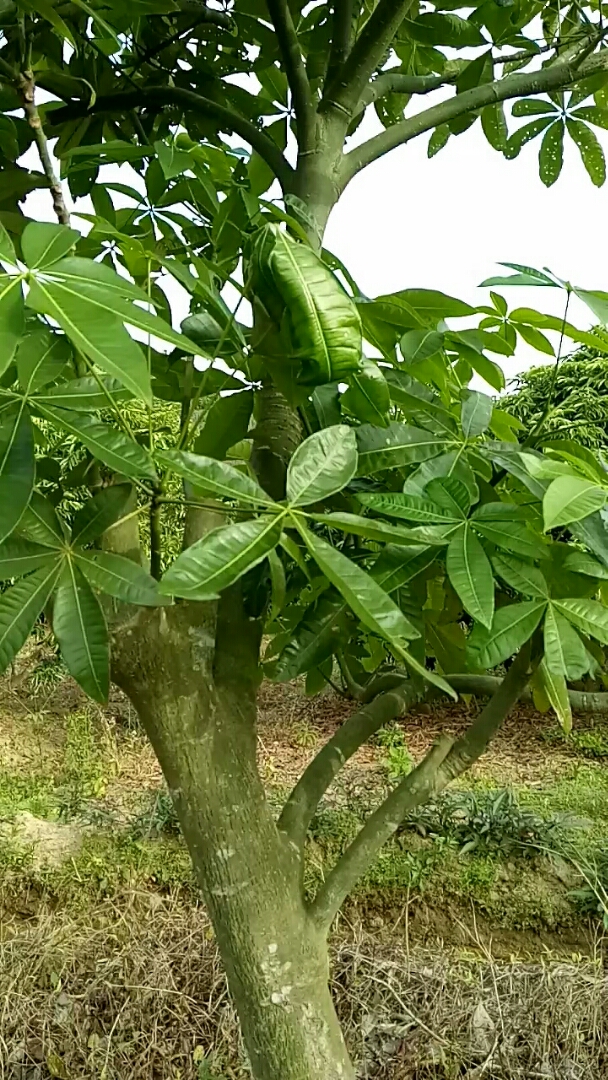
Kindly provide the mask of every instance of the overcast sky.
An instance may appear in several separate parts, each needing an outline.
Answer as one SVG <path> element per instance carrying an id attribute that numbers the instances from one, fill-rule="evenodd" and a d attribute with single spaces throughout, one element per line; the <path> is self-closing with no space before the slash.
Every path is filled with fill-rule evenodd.
<path id="1" fill-rule="evenodd" d="M 488 292 L 477 287 L 484 278 L 501 271 L 497 263 L 504 260 L 540 267 L 547 266 L 561 277 L 586 288 L 608 290 L 608 185 L 595 189 L 584 169 L 577 149 L 567 136 L 563 173 L 553 187 L 547 190 L 538 178 L 538 139 L 527 145 L 515 161 L 508 161 L 488 145 L 477 122 L 472 129 L 454 139 L 430 161 L 427 157 L 428 134 L 396 150 L 360 173 L 351 183 L 331 216 L 324 244 L 346 263 L 363 292 L 370 296 L 402 288 L 421 287 L 440 289 L 475 304 L 486 303 Z M 502 289 L 511 307 L 528 305 L 554 315 L 563 315 L 564 295 L 555 289 Z M 499 358 L 508 380 L 523 368 L 548 360 L 522 343 L 513 358 Z M 26 213 L 51 220 L 53 216 L 48 192 L 36 192 L 27 199 Z M 585 329 L 594 322 L 587 309 L 576 300 L 570 306 L 569 320 Z M 608 133 L 594 129 L 600 138 L 608 157 Z M 365 135 L 373 134 L 375 120 L 370 119 Z M 183 316 L 181 301 L 176 302 L 175 316 Z M 523 122 L 509 120 L 510 131 Z M 135 176 L 129 168 L 130 176 L 120 175 L 127 183 Z"/>

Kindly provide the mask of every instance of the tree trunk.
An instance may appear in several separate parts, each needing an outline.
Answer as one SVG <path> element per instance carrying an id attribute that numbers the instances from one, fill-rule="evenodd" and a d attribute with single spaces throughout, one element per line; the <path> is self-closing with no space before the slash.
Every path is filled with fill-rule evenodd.
<path id="1" fill-rule="evenodd" d="M 232 590 L 217 604 L 187 604 L 141 613 L 117 631 L 113 659 L 113 676 L 132 701 L 149 736 L 166 778 L 216 935 L 255 1080 L 355 1080 L 328 988 L 328 960 L 325 936 L 309 917 L 301 891 L 300 852 L 278 831 L 267 802 L 256 765 L 256 701 L 260 624 L 244 615 L 239 595 Z"/>

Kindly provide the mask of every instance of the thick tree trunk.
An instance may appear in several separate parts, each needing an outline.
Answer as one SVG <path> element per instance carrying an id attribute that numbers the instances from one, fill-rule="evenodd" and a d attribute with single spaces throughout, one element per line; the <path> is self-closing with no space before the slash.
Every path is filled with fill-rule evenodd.
<path id="1" fill-rule="evenodd" d="M 243 616 L 239 597 L 233 594 L 216 606 L 187 604 L 140 614 L 116 633 L 113 677 L 131 699 L 150 738 L 167 780 L 215 931 L 255 1080 L 353 1080 L 354 1076 L 328 989 L 328 959 L 324 934 L 308 915 L 300 889 L 300 852 L 276 828 L 256 766 L 256 704 L 259 625 Z"/>

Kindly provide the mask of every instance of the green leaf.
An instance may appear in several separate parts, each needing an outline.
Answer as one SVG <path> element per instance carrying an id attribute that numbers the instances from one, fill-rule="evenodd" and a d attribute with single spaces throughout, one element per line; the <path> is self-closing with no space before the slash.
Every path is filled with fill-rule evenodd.
<path id="1" fill-rule="evenodd" d="M 361 425 L 356 431 L 359 459 L 358 472 L 362 475 L 369 475 L 377 472 L 415 462 L 421 462 L 441 454 L 445 446 L 434 433 L 412 426 L 393 421 L 387 428 L 382 429 L 370 424 Z"/>
<path id="2" fill-rule="evenodd" d="M 69 360 L 71 351 L 67 338 L 50 332 L 46 327 L 39 326 L 28 334 L 19 344 L 16 355 L 17 372 L 22 389 L 27 393 L 34 393 L 60 376 Z"/>
<path id="3" fill-rule="evenodd" d="M 186 151 L 178 149 L 174 143 L 168 144 L 158 140 L 154 145 L 157 155 L 165 180 L 169 180 L 180 175 L 185 171 L 193 168 L 194 163 L 190 154 Z"/>
<path id="4" fill-rule="evenodd" d="M 132 399 L 132 395 L 116 379 L 104 378 L 97 378 L 93 376 L 83 376 L 58 383 L 33 397 L 31 402 L 35 406 L 40 404 L 69 409 L 78 412 L 88 412 L 110 408 L 110 401 L 115 404 Z M 101 386 L 105 387 L 105 393 Z"/>
<path id="5" fill-rule="evenodd" d="M 548 187 L 552 186 L 556 181 L 561 173 L 563 162 L 564 132 L 564 125 L 560 119 L 551 125 L 547 130 L 543 138 L 539 155 L 539 173 L 541 181 Z"/>
<path id="6" fill-rule="evenodd" d="M 409 640 L 420 636 L 418 632 L 376 580 L 334 547 L 302 526 L 297 526 L 309 552 L 322 572 L 340 593 L 364 625 L 390 642 L 399 652 Z"/>
<path id="7" fill-rule="evenodd" d="M 317 666 L 333 654 L 345 632 L 344 621 L 345 607 L 341 600 L 323 595 L 313 608 L 309 610 L 293 632 L 289 641 L 274 664 L 272 679 L 281 682 L 286 682 Z"/>
<path id="8" fill-rule="evenodd" d="M 545 664 L 550 672 L 575 680 L 582 678 L 589 669 L 589 657 L 583 643 L 572 625 L 550 604 L 547 609 L 544 625 Z"/>
<path id="9" fill-rule="evenodd" d="M 279 541 L 283 524 L 282 516 L 265 517 L 224 526 L 214 530 L 185 550 L 166 571 L 160 583 L 160 593 L 194 600 L 208 600 L 217 599 L 221 591 L 263 560 Z"/>
<path id="10" fill-rule="evenodd" d="M 547 583 L 541 571 L 536 567 L 511 556 L 497 553 L 492 556 L 492 562 L 495 570 L 505 583 L 526 597 L 548 597 L 548 590 Z"/>
<path id="11" fill-rule="evenodd" d="M 25 325 L 23 296 L 19 277 L 0 274 L 0 376 L 6 371 L 12 360 L 19 341 L 23 334 Z"/>
<path id="12" fill-rule="evenodd" d="M 407 641 L 420 636 L 418 632 L 387 594 L 374 579 L 339 551 L 298 523 L 298 529 L 311 555 L 323 573 L 341 594 L 357 616 L 371 630 L 388 641 L 393 651 L 421 676 L 453 697 L 454 693 L 447 683 L 433 672 L 425 670 L 405 647 Z"/>
<path id="13" fill-rule="evenodd" d="M 9 578 L 16 578 L 33 571 L 56 562 L 56 556 L 47 548 L 24 539 L 11 537 L 0 546 L 0 581 L 5 581 Z"/>
<path id="14" fill-rule="evenodd" d="M 606 162 L 602 147 L 593 130 L 581 121 L 568 118 L 566 124 L 569 134 L 578 147 L 584 166 L 593 184 L 598 187 L 604 184 L 606 177 Z"/>
<path id="15" fill-rule="evenodd" d="M 604 324 L 608 324 L 608 293 L 595 290 L 591 291 L 590 290 L 574 289 L 575 295 L 586 304 L 597 318 Z"/>
<path id="16" fill-rule="evenodd" d="M 389 387 L 382 371 L 373 360 L 363 358 L 360 372 L 352 373 L 348 378 L 349 388 L 342 396 L 341 401 L 342 407 L 363 422 L 367 422 L 385 427 L 391 402 Z"/>
<path id="17" fill-rule="evenodd" d="M 449 475 L 444 477 L 432 479 L 426 486 L 426 491 L 431 499 L 439 506 L 450 514 L 454 520 L 458 519 L 463 520 L 467 516 L 471 503 L 470 492 L 463 482 L 453 475 Z"/>
<path id="18" fill-rule="evenodd" d="M 0 673 L 4 672 L 17 654 L 27 639 L 38 617 L 46 605 L 54 589 L 59 572 L 56 562 L 52 567 L 44 566 L 9 588 L 0 595 Z"/>
<path id="19" fill-rule="evenodd" d="M 412 40 L 423 45 L 442 45 L 460 48 L 467 46 L 474 46 L 487 45 L 486 39 L 478 28 L 470 20 L 451 13 L 428 12 L 417 16 L 414 20 L 406 19 L 404 23 L 404 29 L 407 35 Z"/>
<path id="20" fill-rule="evenodd" d="M 225 463 L 211 458 L 175 450 L 159 452 L 156 457 L 160 465 L 175 472 L 201 491 L 206 491 L 214 495 L 260 505 L 270 505 L 271 501 L 263 489 L 248 475 Z"/>
<path id="21" fill-rule="evenodd" d="M 592 556 L 582 551 L 574 550 L 567 555 L 564 561 L 564 568 L 573 572 L 595 578 L 606 580 L 608 579 L 608 567 L 604 565 Z"/>
<path id="22" fill-rule="evenodd" d="M 104 37 L 114 41 L 119 50 L 122 46 L 121 41 L 115 29 L 109 24 L 105 20 L 99 13 L 99 12 L 84 0 L 72 0 L 73 3 L 84 11 L 103 32 L 103 34 L 97 33 L 96 37 Z"/>
<path id="23" fill-rule="evenodd" d="M 443 334 L 438 332 L 434 329 L 426 329 L 422 330 L 412 330 L 405 333 L 400 340 L 400 348 L 403 358 L 410 364 L 419 363 L 435 355 L 443 348 L 444 338 Z"/>
<path id="24" fill-rule="evenodd" d="M 19 523 L 19 535 L 24 536 L 44 546 L 57 549 L 63 546 L 67 538 L 67 532 L 64 528 L 51 502 L 38 492 L 34 490 L 28 506 Z"/>
<path id="25" fill-rule="evenodd" d="M 275 223 L 264 226 L 255 234 L 246 270 L 246 278 L 250 291 L 263 298 L 272 308 L 271 313 L 278 327 L 282 323 L 289 337 L 292 355 L 302 363 L 302 382 L 313 385 L 340 379 L 359 369 L 362 356 L 362 334 L 360 317 L 356 306 L 327 266 L 307 244 L 296 242 Z"/>
<path id="26" fill-rule="evenodd" d="M 253 391 L 247 390 L 224 397 L 220 397 L 211 407 L 206 416 L 204 424 L 194 444 L 194 450 L 196 454 L 207 457 L 223 459 L 230 448 L 247 436 L 254 403 Z"/>
<path id="27" fill-rule="evenodd" d="M 81 238 L 81 234 L 75 230 L 63 225 L 44 222 L 32 221 L 26 225 L 21 240 L 22 251 L 24 260 L 29 269 L 43 269 L 50 266 L 66 256 Z"/>
<path id="28" fill-rule="evenodd" d="M 383 588 L 387 593 L 391 593 L 407 584 L 424 571 L 434 562 L 437 556 L 437 550 L 430 546 L 413 545 L 409 547 L 398 547 L 390 544 L 384 547 L 370 571 L 371 575 Z"/>
<path id="29" fill-rule="evenodd" d="M 35 475 L 34 444 L 32 426 L 27 408 L 22 404 L 5 412 L 0 418 L 0 542 L 4 541 L 18 525 L 29 502 L 33 490 Z"/>
<path id="30" fill-rule="evenodd" d="M 69 256 L 54 264 L 52 270 L 52 279 L 81 291 L 93 289 L 98 292 L 103 292 L 106 296 L 113 295 L 119 298 L 127 298 L 149 304 L 150 300 L 146 292 L 125 277 L 119 274 L 108 264 L 77 256 Z"/>
<path id="31" fill-rule="evenodd" d="M 104 615 L 98 600 L 79 568 L 68 559 L 55 595 L 53 607 L 53 630 L 59 644 L 62 656 L 71 675 L 86 693 L 96 701 L 103 703 L 107 700 L 109 689 L 109 659 L 108 636 Z"/>
<path id="32" fill-rule="evenodd" d="M 511 322 L 525 342 L 544 354 L 554 356 L 555 352 L 553 346 L 546 336 L 539 331 L 536 327 L 520 323 L 516 323 L 512 317 Z"/>
<path id="33" fill-rule="evenodd" d="M 427 155 L 429 159 L 435 156 L 440 150 L 444 148 L 450 138 L 451 132 L 448 124 L 441 124 L 433 131 L 430 137 L 427 150 Z"/>
<path id="34" fill-rule="evenodd" d="M 523 99 L 515 102 L 512 109 L 512 115 L 516 117 L 521 117 L 531 115 L 557 113 L 557 109 L 553 102 L 535 98 L 531 99 Z"/>
<path id="35" fill-rule="evenodd" d="M 41 415 L 58 427 L 76 436 L 91 453 L 96 458 L 118 473 L 134 478 L 139 477 L 156 480 L 156 471 L 152 460 L 146 449 L 119 429 L 109 426 L 90 416 L 65 409 L 53 408 L 38 401 L 37 408 Z"/>
<path id="36" fill-rule="evenodd" d="M 358 498 L 361 504 L 383 515 L 409 521 L 419 522 L 425 524 L 439 524 L 444 523 L 455 524 L 462 520 L 461 513 L 456 517 L 451 513 L 430 500 L 404 493 L 372 493 L 359 493 Z"/>
<path id="37" fill-rule="evenodd" d="M 158 583 L 142 566 L 123 556 L 103 551 L 78 552 L 74 551 L 73 556 L 76 563 L 94 589 L 126 603 L 153 607 L 167 604 L 171 601 L 160 594 Z"/>
<path id="38" fill-rule="evenodd" d="M 430 482 L 436 478 L 444 479 L 448 477 L 456 479 L 466 488 L 471 502 L 479 500 L 479 490 L 475 477 L 468 460 L 463 459 L 462 446 L 460 450 L 453 450 L 425 462 L 409 475 L 403 486 L 404 493 L 414 494 L 427 499 L 427 489 Z"/>
<path id="39" fill-rule="evenodd" d="M 450 542 L 446 555 L 446 565 L 448 576 L 465 609 L 472 618 L 489 628 L 492 624 L 494 609 L 494 584 L 491 566 L 484 549 L 467 522 L 456 533 Z"/>
<path id="40" fill-rule="evenodd" d="M 545 531 L 581 520 L 603 507 L 606 500 L 606 490 L 584 479 L 573 476 L 559 476 L 549 485 L 543 499 L 543 514 Z"/>
<path id="41" fill-rule="evenodd" d="M 38 280 L 30 281 L 30 289 L 27 300 L 29 306 L 38 312 L 52 316 L 62 328 L 75 346 L 104 371 L 116 378 L 138 398 L 151 404 L 152 398 L 148 365 L 139 344 L 133 340 L 124 328 L 122 320 L 109 307 L 93 304 L 85 295 L 63 289 L 58 283 Z"/>
<path id="42" fill-rule="evenodd" d="M 531 531 L 525 522 L 511 519 L 507 517 L 494 519 L 481 515 L 476 511 L 473 516 L 472 523 L 476 530 L 493 543 L 509 552 L 533 559 L 544 558 L 546 554 L 542 541 Z"/>
<path id="43" fill-rule="evenodd" d="M 17 262 L 15 250 L 9 235 L 1 221 L 0 222 L 0 260 L 7 262 L 10 266 L 15 266 Z"/>
<path id="44" fill-rule="evenodd" d="M 307 505 L 320 501 L 341 490 L 350 482 L 357 470 L 357 445 L 354 430 L 346 425 L 339 425 L 318 431 L 307 438 L 296 450 L 289 463 L 286 488 L 287 498 L 290 505 L 297 506 Z"/>
<path id="45" fill-rule="evenodd" d="M 473 369 L 486 383 L 494 389 L 499 392 L 503 390 L 505 385 L 504 375 L 502 370 L 499 365 L 484 354 L 473 349 L 466 349 L 466 359 L 470 364 Z"/>
<path id="46" fill-rule="evenodd" d="M 566 682 L 564 676 L 552 672 L 548 667 L 544 657 L 538 668 L 538 677 L 542 690 L 554 710 L 565 733 L 569 734 L 572 727 L 572 714 Z"/>
<path id="47" fill-rule="evenodd" d="M 569 621 L 585 634 L 594 638 L 604 644 L 608 644 L 608 609 L 602 604 L 597 601 L 586 599 L 574 598 L 555 601 L 554 606 Z"/>
<path id="48" fill-rule="evenodd" d="M 583 106 L 571 114 L 577 119 L 590 123 L 605 129 L 608 129 L 608 108 L 604 108 L 596 106 Z"/>
<path id="49" fill-rule="evenodd" d="M 53 3 L 48 0 L 20 0 L 20 5 L 28 12 L 37 14 L 50 23 L 61 38 L 68 40 L 75 50 L 77 48 L 75 39 L 70 29 L 54 8 Z"/>
<path id="50" fill-rule="evenodd" d="M 285 569 L 281 558 L 277 551 L 274 549 L 268 553 L 268 559 L 271 581 L 271 599 L 270 608 L 268 616 L 269 621 L 272 622 L 279 616 L 285 604 L 286 598 L 286 580 Z"/>
<path id="51" fill-rule="evenodd" d="M 556 287 L 557 283 L 554 279 L 544 272 L 531 267 L 519 264 L 506 262 L 501 262 L 500 265 L 516 270 L 518 272 L 508 277 L 496 277 L 488 279 L 481 283 L 481 287 L 497 285 L 516 285 Z"/>
<path id="52" fill-rule="evenodd" d="M 323 514 L 310 514 L 312 519 L 330 528 L 336 528 L 344 532 L 361 536 L 377 542 L 389 542 L 400 545 L 412 543 L 411 531 L 371 518 L 349 513 L 335 512 Z"/>
<path id="53" fill-rule="evenodd" d="M 487 428 L 492 418 L 493 406 L 492 399 L 485 394 L 477 391 L 468 391 L 462 403 L 461 412 L 461 424 L 463 432 L 466 438 L 473 438 L 483 433 Z"/>
<path id="54" fill-rule="evenodd" d="M 122 516 L 133 495 L 133 488 L 129 483 L 111 484 L 87 500 L 77 512 L 73 522 L 71 543 L 81 546 L 91 543 L 99 537 Z"/>
<path id="55" fill-rule="evenodd" d="M 505 147 L 504 152 L 506 159 L 513 159 L 518 156 L 524 146 L 530 141 L 546 129 L 548 125 L 553 123 L 553 116 L 540 118 L 520 128 L 510 136 Z M 502 279 L 496 278 L 482 284 L 503 284 L 512 283 L 507 279 Z"/>
<path id="56" fill-rule="evenodd" d="M 502 102 L 498 102 L 487 106 L 481 112 L 481 122 L 483 130 L 487 140 L 494 150 L 500 151 L 504 151 L 508 138 L 508 131 Z"/>
<path id="57" fill-rule="evenodd" d="M 527 642 L 539 624 L 546 607 L 546 602 L 534 600 L 506 606 L 497 609 L 490 630 L 477 623 L 468 639 L 467 648 L 473 666 L 490 669 L 494 668 L 516 653 L 523 644 Z"/>

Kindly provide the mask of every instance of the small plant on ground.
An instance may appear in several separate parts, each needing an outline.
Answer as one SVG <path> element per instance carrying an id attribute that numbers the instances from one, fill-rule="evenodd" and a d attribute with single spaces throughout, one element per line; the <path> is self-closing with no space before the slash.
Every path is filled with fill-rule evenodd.
<path id="1" fill-rule="evenodd" d="M 107 765 L 103 757 L 95 729 L 94 718 L 90 709 L 84 709 L 68 715 L 66 722 L 67 726 L 64 765 L 61 782 L 58 792 L 60 817 L 69 818 L 81 812 L 85 803 L 90 800 L 98 799 L 104 794 L 107 778 Z"/>
<path id="2" fill-rule="evenodd" d="M 401 726 L 395 722 L 391 722 L 379 730 L 370 741 L 383 748 L 385 752 L 381 757 L 381 761 L 386 770 L 389 782 L 393 783 L 410 773 L 414 763 L 408 749 L 405 735 Z"/>

